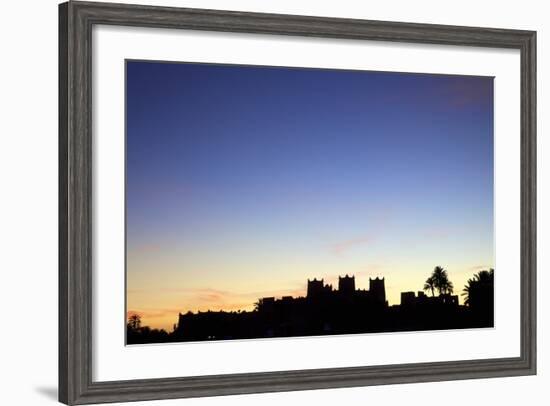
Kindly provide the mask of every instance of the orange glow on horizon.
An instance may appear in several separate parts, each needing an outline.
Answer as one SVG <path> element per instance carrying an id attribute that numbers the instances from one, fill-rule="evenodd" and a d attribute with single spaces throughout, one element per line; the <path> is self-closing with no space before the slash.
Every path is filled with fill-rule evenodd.
<path id="1" fill-rule="evenodd" d="M 169 289 L 161 290 L 153 295 L 146 294 L 146 301 L 139 297 L 143 291 L 129 289 L 127 303 L 127 318 L 137 313 L 141 318 L 142 326 L 147 326 L 151 328 L 163 329 L 170 332 L 178 321 L 178 313 L 214 311 L 253 311 L 256 300 L 266 297 L 280 298 L 283 296 L 306 297 L 307 277 L 305 277 L 302 288 L 271 290 L 257 290 L 249 292 L 220 290 L 210 288 L 194 289 Z M 416 292 L 421 291 L 425 280 L 429 276 L 429 272 L 425 273 L 425 279 L 405 278 L 401 273 L 399 278 L 388 278 L 381 273 L 373 274 L 362 272 L 351 273 L 347 273 L 356 277 L 356 289 L 369 289 L 369 278 L 385 277 L 386 284 L 386 295 L 389 305 L 400 304 L 400 298 L 401 292 L 412 291 Z M 490 266 L 474 266 L 460 272 L 449 272 L 450 279 L 454 284 L 454 295 L 459 296 L 459 303 L 463 304 L 462 290 L 468 280 L 477 270 L 493 268 Z M 322 278 L 326 284 L 331 284 L 336 289 L 338 282 L 338 273 L 333 275 L 315 276 L 318 279 Z M 431 292 L 425 292 L 428 296 Z M 157 298 L 153 301 L 153 296 Z M 310 279 L 314 278 L 311 274 Z"/>

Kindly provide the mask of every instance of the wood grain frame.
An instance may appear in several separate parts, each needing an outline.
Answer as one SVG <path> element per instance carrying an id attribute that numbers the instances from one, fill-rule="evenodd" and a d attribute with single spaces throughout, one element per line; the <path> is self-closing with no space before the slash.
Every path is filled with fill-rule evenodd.
<path id="1" fill-rule="evenodd" d="M 59 401 L 68 404 L 80 404 L 222 395 L 449 380 L 536 374 L 536 32 L 528 31 L 314 17 L 99 3 L 70 2 L 59 5 Z M 97 382 L 92 381 L 92 220 L 92 102 L 91 98 L 92 28 L 94 24 L 301 36 L 518 49 L 521 55 L 521 223 L 521 348 L 519 357 L 494 359 L 290 371 L 121 381 Z"/>

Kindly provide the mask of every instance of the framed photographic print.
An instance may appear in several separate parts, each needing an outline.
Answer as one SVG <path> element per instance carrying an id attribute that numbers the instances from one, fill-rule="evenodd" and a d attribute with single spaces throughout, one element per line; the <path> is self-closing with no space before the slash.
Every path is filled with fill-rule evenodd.
<path id="1" fill-rule="evenodd" d="M 535 292 L 536 86 L 535 32 L 526 31 L 68 1 L 60 6 L 60 109 L 60 245 L 59 399 L 67 404 L 141 400 L 536 374 Z"/>

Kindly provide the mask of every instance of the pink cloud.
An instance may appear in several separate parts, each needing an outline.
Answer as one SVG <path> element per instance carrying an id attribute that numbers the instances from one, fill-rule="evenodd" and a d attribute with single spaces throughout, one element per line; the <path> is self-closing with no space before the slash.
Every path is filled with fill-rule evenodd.
<path id="1" fill-rule="evenodd" d="M 363 236 L 352 239 L 342 241 L 332 244 L 331 251 L 336 254 L 341 254 L 351 249 L 362 245 L 369 244 L 373 242 L 373 238 L 369 236 Z"/>

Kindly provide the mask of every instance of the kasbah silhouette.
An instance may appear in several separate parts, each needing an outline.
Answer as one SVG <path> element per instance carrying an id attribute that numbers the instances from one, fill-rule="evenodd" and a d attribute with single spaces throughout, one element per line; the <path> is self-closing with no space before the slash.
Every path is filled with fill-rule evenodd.
<path id="1" fill-rule="evenodd" d="M 494 269 L 482 270 L 471 277 L 463 289 L 464 305 L 459 304 L 458 295 L 453 295 L 454 288 L 444 268 L 436 266 L 420 292 L 402 292 L 400 305 L 387 305 L 384 278 L 369 278 L 369 289 L 357 289 L 354 275 L 339 277 L 337 289 L 320 279 L 307 280 L 307 293 L 305 297 L 284 296 L 280 298 L 265 297 L 258 300 L 253 311 L 213 311 L 180 313 L 171 332 L 142 326 L 139 314 L 133 314 L 127 319 L 127 344 L 198 341 L 325 335 L 474 328 L 493 327 L 494 299 Z"/>

